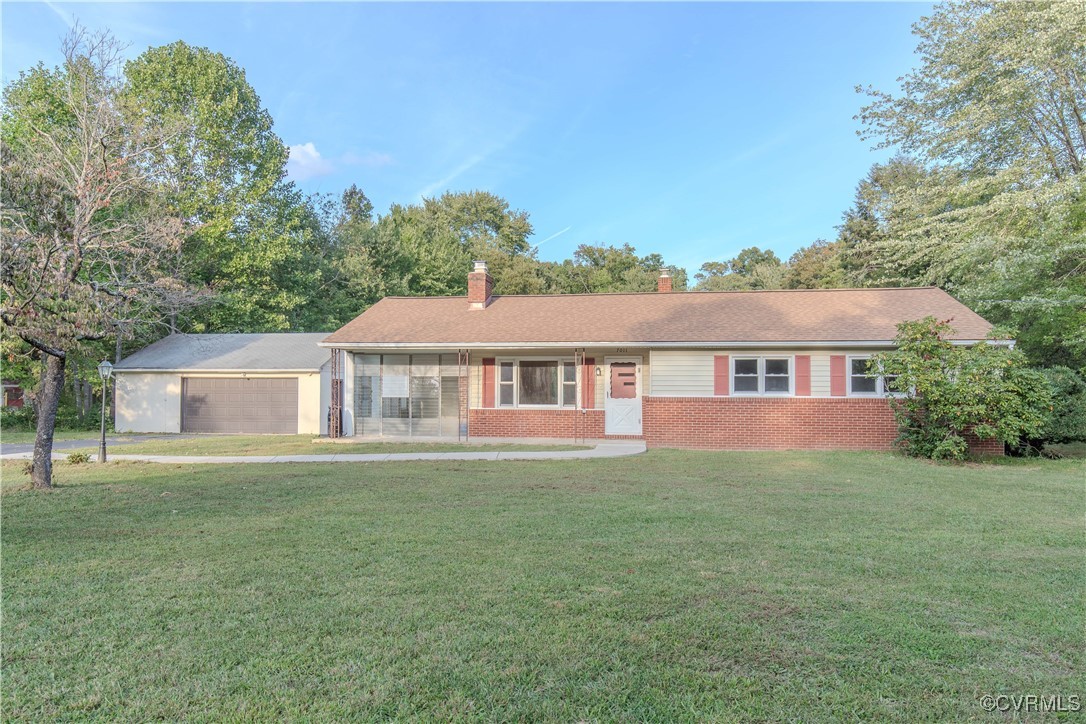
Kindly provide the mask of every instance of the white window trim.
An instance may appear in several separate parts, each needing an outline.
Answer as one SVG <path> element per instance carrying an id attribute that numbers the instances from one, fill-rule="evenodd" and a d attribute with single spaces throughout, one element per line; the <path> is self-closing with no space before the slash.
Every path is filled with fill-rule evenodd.
<path id="1" fill-rule="evenodd" d="M 580 376 L 573 358 L 549 356 L 528 356 L 516 358 L 508 357 L 495 359 L 495 407 L 505 409 L 539 409 L 550 410 L 575 409 L 577 405 L 577 397 L 581 388 Z M 520 365 L 521 361 L 538 362 L 556 362 L 558 366 L 558 391 L 559 399 L 557 404 L 522 404 L 519 397 L 520 389 Z M 500 366 L 502 362 L 513 363 L 514 372 L 513 377 L 513 405 L 500 405 Z M 574 397 L 571 405 L 562 405 L 565 387 L 562 368 L 564 364 L 573 364 L 575 369 Z"/>
<path id="2" fill-rule="evenodd" d="M 731 396 L 750 397 L 787 397 L 794 396 L 795 390 L 795 355 L 774 355 L 729 355 L 729 392 Z M 765 392 L 765 360 L 788 360 L 789 365 L 788 382 L 788 392 Z M 749 391 L 735 391 L 735 363 L 739 360 L 749 360 L 755 358 L 758 362 L 758 372 L 757 376 L 758 388 L 757 392 Z"/>
<path id="3" fill-rule="evenodd" d="M 518 386 L 519 367 L 515 358 L 495 358 L 494 384 L 495 388 L 495 397 L 494 402 L 495 408 L 506 409 L 512 409 L 517 407 Z M 501 404 L 501 387 L 504 385 L 511 385 L 513 390 L 513 400 L 511 405 L 505 405 Z M 501 367 L 503 363 L 511 363 L 513 366 L 513 378 L 511 382 L 505 383 L 501 382 Z"/>
<path id="4" fill-rule="evenodd" d="M 848 355 L 846 358 L 846 392 L 848 397 L 871 398 L 894 397 L 904 396 L 899 392 L 887 392 L 885 385 L 885 380 L 883 375 L 878 375 L 875 377 L 876 383 L 876 392 L 854 392 L 852 386 L 853 381 L 852 366 L 853 360 L 864 360 L 869 361 L 872 357 L 869 355 Z"/>

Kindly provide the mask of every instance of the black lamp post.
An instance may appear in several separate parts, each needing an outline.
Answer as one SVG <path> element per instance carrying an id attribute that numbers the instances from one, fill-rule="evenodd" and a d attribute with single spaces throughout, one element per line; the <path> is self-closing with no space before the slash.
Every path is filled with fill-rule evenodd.
<path id="1" fill-rule="evenodd" d="M 105 405 L 106 397 L 108 386 L 108 381 L 112 375 L 113 365 L 107 360 L 103 360 L 97 367 L 100 376 L 103 382 L 101 412 L 101 431 L 100 444 L 98 458 L 98 463 L 102 463 L 106 462 L 106 446 Z"/>

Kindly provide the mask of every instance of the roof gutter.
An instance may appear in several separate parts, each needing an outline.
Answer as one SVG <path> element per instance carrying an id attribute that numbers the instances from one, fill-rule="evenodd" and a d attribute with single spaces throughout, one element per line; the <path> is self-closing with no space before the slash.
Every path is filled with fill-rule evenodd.
<path id="1" fill-rule="evenodd" d="M 817 341 L 709 341 L 699 342 L 621 341 L 505 342 L 490 342 L 390 343 L 319 342 L 318 346 L 326 348 L 367 350 L 374 349 L 513 349 L 536 348 L 603 347 L 644 347 L 657 349 L 742 348 L 836 348 L 841 347 L 864 348 L 883 348 L 896 346 L 895 340 L 821 340 Z M 950 340 L 954 345 L 974 345 L 985 339 Z M 986 340 L 992 344 L 1014 346 L 1014 340 Z"/>
<path id="2" fill-rule="evenodd" d="M 114 374 L 119 373 L 200 373 L 223 374 L 314 374 L 320 372 L 320 367 L 297 369 L 261 369 L 239 368 L 215 369 L 191 368 L 147 368 L 143 367 L 123 368 L 114 367 Z"/>

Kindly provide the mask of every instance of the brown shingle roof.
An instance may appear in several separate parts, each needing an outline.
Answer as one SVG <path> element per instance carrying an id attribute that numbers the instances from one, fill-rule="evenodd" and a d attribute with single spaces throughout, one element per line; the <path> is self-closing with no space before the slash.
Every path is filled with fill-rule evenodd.
<path id="1" fill-rule="evenodd" d="M 324 344 L 365 345 L 452 345 L 475 346 L 566 342 L 582 344 L 599 343 L 642 344 L 664 343 L 779 342 L 892 341 L 898 322 L 931 316 L 951 320 L 956 339 L 983 339 L 992 325 L 939 288 L 882 288 L 868 289 L 560 295 L 538 296 L 496 296 L 485 310 L 470 310 L 465 297 L 387 297 L 325 339 Z"/>

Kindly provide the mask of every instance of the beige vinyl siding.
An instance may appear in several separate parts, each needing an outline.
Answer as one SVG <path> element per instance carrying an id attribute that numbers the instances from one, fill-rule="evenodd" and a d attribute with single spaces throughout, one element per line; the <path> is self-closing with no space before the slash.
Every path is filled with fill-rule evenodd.
<path id="1" fill-rule="evenodd" d="M 673 350 L 659 351 L 655 350 L 650 353 L 651 361 L 650 388 L 655 396 L 712 396 L 714 392 L 714 367 L 713 358 L 716 353 L 702 350 Z"/>
<path id="2" fill-rule="evenodd" d="M 651 355 L 651 395 L 679 397 L 683 396 L 700 397 L 714 395 L 714 356 L 727 354 L 730 358 L 743 357 L 794 357 L 798 355 L 809 355 L 811 359 L 811 395 L 815 397 L 830 397 L 830 355 L 871 355 L 879 350 L 860 350 L 850 349 L 813 351 L 793 348 L 789 349 L 731 349 L 709 350 L 652 350 Z M 792 372 L 794 379 L 794 366 Z"/>
<path id="3" fill-rule="evenodd" d="M 830 354 L 811 354 L 811 396 L 818 397 L 826 397 L 830 396 Z"/>

